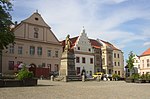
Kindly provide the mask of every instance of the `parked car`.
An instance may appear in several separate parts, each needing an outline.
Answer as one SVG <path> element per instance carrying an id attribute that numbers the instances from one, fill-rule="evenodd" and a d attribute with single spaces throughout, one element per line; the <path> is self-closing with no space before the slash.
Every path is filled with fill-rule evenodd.
<path id="1" fill-rule="evenodd" d="M 103 74 L 102 72 L 98 72 L 93 75 L 91 76 L 94 78 L 98 78 L 96 77 L 101 76 L 102 78 Z"/>

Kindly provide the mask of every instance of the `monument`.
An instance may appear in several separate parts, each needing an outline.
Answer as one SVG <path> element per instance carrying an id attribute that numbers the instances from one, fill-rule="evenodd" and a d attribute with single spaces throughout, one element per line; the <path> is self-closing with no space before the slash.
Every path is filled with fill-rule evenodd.
<path id="1" fill-rule="evenodd" d="M 79 78 L 76 76 L 75 65 L 74 60 L 75 58 L 73 49 L 71 49 L 71 42 L 69 37 L 71 36 L 67 35 L 65 42 L 65 46 L 64 51 L 62 54 L 61 63 L 59 74 L 60 77 L 62 77 L 62 80 L 65 81 L 72 80 L 74 78 Z"/>

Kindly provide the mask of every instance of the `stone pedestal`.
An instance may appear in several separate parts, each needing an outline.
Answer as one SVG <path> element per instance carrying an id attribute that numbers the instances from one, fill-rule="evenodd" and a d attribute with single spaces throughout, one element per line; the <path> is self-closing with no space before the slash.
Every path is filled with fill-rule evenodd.
<path id="1" fill-rule="evenodd" d="M 64 51 L 62 55 L 61 62 L 60 71 L 59 72 L 59 76 L 65 78 L 62 80 L 67 82 L 68 81 L 77 80 L 81 80 L 81 77 L 80 77 L 76 75 L 75 67 L 74 58 L 75 60 L 74 53 L 73 52 L 65 51 Z"/>
<path id="2" fill-rule="evenodd" d="M 74 60 L 75 58 L 73 53 L 72 52 L 68 52 L 67 51 L 63 52 L 61 60 L 61 64 L 59 74 L 59 76 L 69 76 L 76 75 L 75 66 Z"/>

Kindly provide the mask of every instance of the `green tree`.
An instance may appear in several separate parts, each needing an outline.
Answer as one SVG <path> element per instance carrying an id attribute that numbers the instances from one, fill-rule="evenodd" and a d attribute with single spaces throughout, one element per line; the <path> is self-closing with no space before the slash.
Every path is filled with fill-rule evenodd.
<path id="1" fill-rule="evenodd" d="M 129 53 L 128 59 L 126 61 L 128 67 L 130 72 L 130 77 L 132 74 L 132 72 L 134 65 L 133 66 L 134 60 L 134 55 L 132 51 Z"/>
<path id="2" fill-rule="evenodd" d="M 12 5 L 10 1 L 11 0 L 0 0 L 0 78 L 2 75 L 2 51 L 4 48 L 8 48 L 7 47 L 10 43 L 14 44 L 14 40 L 15 38 L 13 32 L 11 30 L 11 28 L 10 28 L 13 23 L 12 20 L 11 16 L 9 12 L 12 11 Z"/>

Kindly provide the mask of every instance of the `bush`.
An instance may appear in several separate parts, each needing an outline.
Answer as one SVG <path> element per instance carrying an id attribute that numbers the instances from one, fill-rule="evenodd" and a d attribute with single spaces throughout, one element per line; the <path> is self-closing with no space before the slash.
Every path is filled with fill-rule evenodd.
<path id="1" fill-rule="evenodd" d="M 143 73 L 140 77 L 141 79 L 146 80 L 150 80 L 150 74 L 148 73 L 144 74 Z"/>
<path id="2" fill-rule="evenodd" d="M 133 74 L 132 74 L 130 78 L 132 79 L 136 79 L 136 80 L 140 78 L 140 75 L 137 73 Z"/>
<path id="3" fill-rule="evenodd" d="M 27 67 L 26 69 L 25 64 L 22 69 L 18 72 L 17 77 L 19 80 L 28 79 L 29 78 L 33 78 L 33 73 L 27 70 Z"/>
<path id="4" fill-rule="evenodd" d="M 114 79 L 120 79 L 120 76 L 117 74 L 113 74 L 112 77 Z"/>

